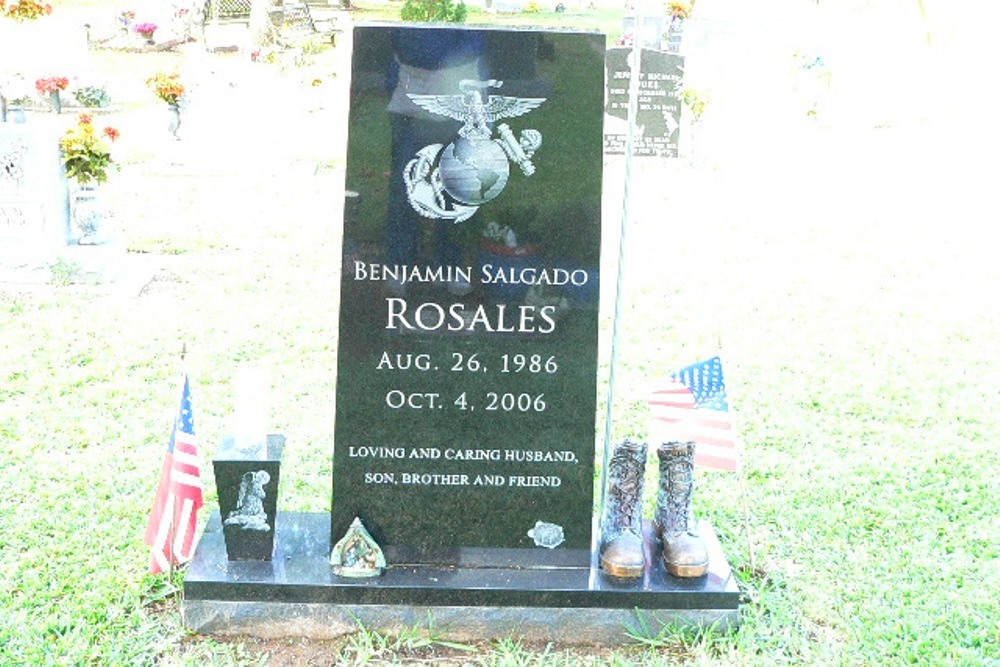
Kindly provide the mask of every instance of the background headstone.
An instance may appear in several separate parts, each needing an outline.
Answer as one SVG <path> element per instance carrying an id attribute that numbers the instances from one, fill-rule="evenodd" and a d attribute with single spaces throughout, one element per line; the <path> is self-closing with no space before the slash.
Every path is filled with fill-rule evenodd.
<path id="1" fill-rule="evenodd" d="M 0 268 L 17 268 L 45 264 L 68 242 L 68 188 L 62 169 L 58 145 L 58 136 L 48 125 L 0 123 Z"/>
<path id="2" fill-rule="evenodd" d="M 677 157 L 681 114 L 681 93 L 685 58 L 679 55 L 643 48 L 641 52 L 634 152 L 635 156 Z M 628 128 L 628 98 L 631 74 L 632 48 L 623 47 L 608 49 L 606 61 L 608 89 L 606 107 L 607 119 L 605 137 L 605 151 L 610 154 L 625 154 Z"/>
<path id="3" fill-rule="evenodd" d="M 660 15 L 646 15 L 639 19 L 640 27 L 638 31 L 638 38 L 642 47 L 657 49 L 661 48 L 664 29 L 664 17 Z M 637 17 L 633 15 L 626 15 L 623 19 L 623 35 L 627 41 L 636 40 L 636 29 Z"/>

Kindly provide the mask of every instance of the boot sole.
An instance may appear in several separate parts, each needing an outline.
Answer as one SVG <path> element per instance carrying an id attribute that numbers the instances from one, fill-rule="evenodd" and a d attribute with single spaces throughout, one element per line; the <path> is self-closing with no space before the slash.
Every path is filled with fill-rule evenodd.
<path id="1" fill-rule="evenodd" d="M 685 578 L 693 578 L 702 576 L 706 574 L 708 570 L 708 562 L 700 564 L 678 564 L 663 562 L 664 566 L 668 573 L 676 577 Z"/>
<path id="2" fill-rule="evenodd" d="M 602 557 L 600 560 L 601 569 L 607 574 L 616 578 L 633 579 L 642 577 L 645 569 L 645 564 L 635 566 L 623 565 L 618 564 L 607 561 Z"/>

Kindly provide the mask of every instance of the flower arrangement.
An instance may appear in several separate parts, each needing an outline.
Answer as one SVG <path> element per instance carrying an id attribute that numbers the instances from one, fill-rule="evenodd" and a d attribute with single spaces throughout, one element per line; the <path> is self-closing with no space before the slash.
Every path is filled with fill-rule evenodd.
<path id="1" fill-rule="evenodd" d="M 529 203 L 514 203 L 499 207 L 493 213 L 493 219 L 486 222 L 482 230 L 482 247 L 490 247 L 492 251 L 514 255 L 531 254 L 538 252 L 541 241 L 535 225 L 539 212 L 537 205 Z"/>
<path id="2" fill-rule="evenodd" d="M 677 0 L 672 0 L 668 4 L 668 11 L 672 19 L 684 19 L 689 18 L 691 11 L 691 6 L 689 3 Z"/>
<path id="3" fill-rule="evenodd" d="M 68 176 L 75 179 L 80 185 L 87 185 L 94 182 L 101 183 L 106 181 L 109 169 L 118 167 L 111 158 L 110 145 L 106 140 L 113 142 L 119 137 L 119 131 L 113 127 L 104 127 L 101 132 L 97 131 L 89 114 L 80 114 L 77 125 L 66 132 L 59 142 Z"/>
<path id="4" fill-rule="evenodd" d="M 53 9 L 51 5 L 37 0 L 18 0 L 17 2 L 10 4 L 5 3 L 4 0 L 0 0 L 0 11 L 9 18 L 20 21 L 32 21 L 52 13 Z"/>
<path id="5" fill-rule="evenodd" d="M 103 88 L 94 86 L 84 86 L 74 91 L 73 95 L 80 104 L 85 107 L 90 108 L 106 107 L 110 104 L 111 98 Z"/>
<path id="6" fill-rule="evenodd" d="M 531 231 L 538 213 L 537 206 L 530 204 L 522 204 L 499 209 L 495 214 L 496 218 L 486 222 L 483 228 L 481 246 L 496 254 L 511 256 L 536 255 L 540 248 L 540 240 L 537 234 Z"/>
<path id="7" fill-rule="evenodd" d="M 136 17 L 136 13 L 131 10 L 124 10 L 118 15 L 117 19 L 121 30 L 127 33 L 132 22 Z"/>
<path id="8" fill-rule="evenodd" d="M 69 79 L 65 77 L 48 77 L 36 80 L 35 87 L 40 94 L 45 95 L 64 90 L 69 86 Z"/>
<path id="9" fill-rule="evenodd" d="M 172 74 L 158 73 L 147 80 L 147 84 L 156 96 L 170 105 L 178 105 L 185 91 L 184 85 L 180 82 L 180 78 L 179 74 Z"/>
<path id="10" fill-rule="evenodd" d="M 502 225 L 495 221 L 490 221 L 485 224 L 482 234 L 486 240 L 509 247 L 516 247 L 518 243 L 516 232 L 508 225 Z"/>
<path id="11" fill-rule="evenodd" d="M 689 88 L 685 88 L 682 93 L 681 98 L 682 102 L 691 110 L 694 120 L 698 121 L 706 110 L 708 102 L 705 96 L 696 89 Z"/>
<path id="12" fill-rule="evenodd" d="M 137 33 L 147 38 L 152 37 L 153 33 L 159 28 L 156 24 L 149 22 L 142 22 L 133 26 L 133 30 Z"/>
<path id="13" fill-rule="evenodd" d="M 49 77 L 37 79 L 35 84 L 37 92 L 42 95 L 49 95 L 53 110 L 58 114 L 62 112 L 61 102 L 59 93 L 67 88 L 69 84 L 69 79 L 65 77 Z"/>

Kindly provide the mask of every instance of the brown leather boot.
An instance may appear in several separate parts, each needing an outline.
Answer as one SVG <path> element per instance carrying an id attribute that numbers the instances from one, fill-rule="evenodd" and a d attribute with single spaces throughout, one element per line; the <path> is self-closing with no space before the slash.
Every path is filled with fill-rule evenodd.
<path id="1" fill-rule="evenodd" d="M 607 493 L 601 525 L 602 535 L 600 554 L 600 566 L 608 575 L 621 578 L 639 578 L 644 574 L 645 562 L 642 529 L 642 500 L 647 444 L 626 440 L 616 445 L 609 464 Z"/>
<path id="2" fill-rule="evenodd" d="M 698 577 L 707 573 L 709 562 L 707 549 L 697 530 L 697 523 L 692 510 L 692 499 L 694 488 L 693 462 L 695 442 L 668 442 L 658 446 L 657 453 L 660 463 L 660 478 L 655 519 L 655 529 L 663 542 L 662 562 L 668 572 L 677 577 Z"/>

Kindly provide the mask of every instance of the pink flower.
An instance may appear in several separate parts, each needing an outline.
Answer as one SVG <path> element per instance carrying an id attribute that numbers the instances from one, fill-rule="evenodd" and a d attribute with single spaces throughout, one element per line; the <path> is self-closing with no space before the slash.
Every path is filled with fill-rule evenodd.
<path id="1" fill-rule="evenodd" d="M 49 77 L 36 80 L 36 88 L 40 94 L 52 93 L 58 90 L 65 90 L 69 84 L 68 78 L 64 77 Z"/>

